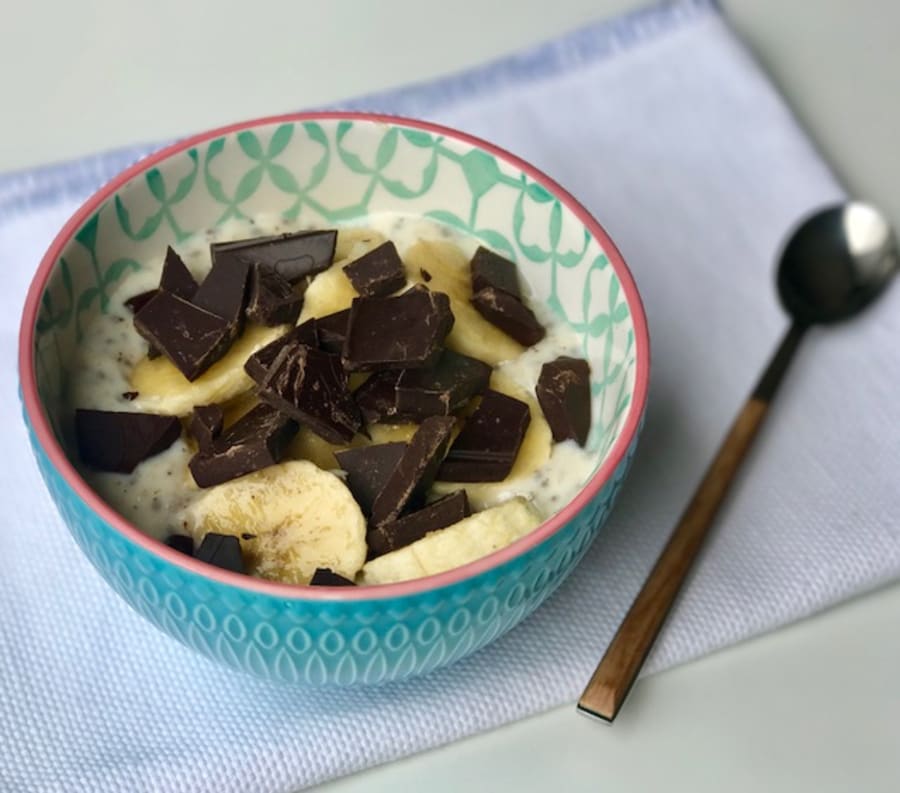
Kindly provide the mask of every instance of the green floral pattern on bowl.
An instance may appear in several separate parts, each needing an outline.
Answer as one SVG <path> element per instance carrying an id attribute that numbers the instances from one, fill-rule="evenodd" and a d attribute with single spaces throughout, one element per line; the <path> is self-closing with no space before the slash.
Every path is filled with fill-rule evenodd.
<path id="1" fill-rule="evenodd" d="M 451 137 L 398 125 L 336 120 L 271 124 L 219 137 L 187 150 L 132 180 L 84 224 L 64 253 L 45 293 L 37 327 L 37 361 L 41 392 L 57 430 L 67 378 L 66 365 L 93 311 L 105 311 L 109 294 L 128 273 L 159 257 L 164 248 L 234 217 L 250 219 L 262 213 L 279 215 L 291 222 L 324 227 L 365 223 L 365 216 L 388 210 L 429 217 L 473 236 L 517 263 L 536 300 L 543 302 L 581 336 L 584 352 L 591 362 L 594 420 L 590 446 L 603 455 L 614 441 L 633 389 L 635 356 L 631 316 L 616 275 L 603 248 L 547 188 L 501 158 Z"/>

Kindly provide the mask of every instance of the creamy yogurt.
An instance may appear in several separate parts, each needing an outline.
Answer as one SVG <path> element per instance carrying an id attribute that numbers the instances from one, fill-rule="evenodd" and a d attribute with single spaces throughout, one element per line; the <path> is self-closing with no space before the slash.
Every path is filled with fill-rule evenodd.
<path id="1" fill-rule="evenodd" d="M 124 301 L 158 285 L 162 264 L 161 260 L 144 264 L 143 270 L 128 275 L 110 296 L 106 313 L 98 315 L 84 328 L 83 340 L 78 347 L 70 393 L 71 409 L 78 407 L 109 410 L 134 410 L 129 373 L 146 354 L 146 343 L 133 328 L 132 315 Z M 118 512 L 151 536 L 161 539 L 182 527 L 180 515 L 200 494 L 186 467 L 192 453 L 188 443 L 182 438 L 164 452 L 140 464 L 132 474 L 114 474 L 82 469 L 83 477 Z M 571 441 L 554 444 L 549 459 L 533 473 L 494 488 L 489 503 L 496 503 L 518 495 L 528 497 L 545 519 L 566 504 L 586 482 L 596 466 L 595 456 Z M 495 369 L 533 395 L 542 364 L 561 355 L 581 356 L 578 336 L 541 304 L 530 305 L 547 331 L 546 337 L 513 360 L 500 363 Z M 299 230 L 307 227 L 287 224 L 276 216 L 260 215 L 252 219 L 232 220 L 203 234 L 197 234 L 178 246 L 178 251 L 195 277 L 200 281 L 211 267 L 209 243 Z M 452 242 L 470 259 L 480 242 L 445 225 L 422 218 L 386 213 L 365 218 L 365 226 L 393 241 L 402 257 L 405 251 L 422 240 Z"/>

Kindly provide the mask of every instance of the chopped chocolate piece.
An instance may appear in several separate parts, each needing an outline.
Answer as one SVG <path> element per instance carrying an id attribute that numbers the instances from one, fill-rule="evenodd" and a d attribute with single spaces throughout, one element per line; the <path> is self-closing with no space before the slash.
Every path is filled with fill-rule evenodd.
<path id="1" fill-rule="evenodd" d="M 139 396 L 139 391 L 127 391 L 123 392 L 121 396 L 128 401 L 132 401 Z"/>
<path id="2" fill-rule="evenodd" d="M 273 326 L 281 324 L 294 324 L 299 316 L 303 301 L 302 295 L 280 274 L 264 265 L 255 265 L 251 270 L 248 302 L 245 314 L 250 321 L 266 326 Z"/>
<path id="3" fill-rule="evenodd" d="M 248 265 L 253 264 L 267 265 L 293 284 L 308 276 L 314 275 L 329 268 L 333 262 L 337 233 L 334 229 L 321 231 L 306 231 L 214 244 L 210 246 L 214 262 L 219 258 L 243 262 Z"/>
<path id="4" fill-rule="evenodd" d="M 284 235 L 278 234 L 272 234 L 270 235 L 263 235 L 256 237 L 225 241 L 214 242 L 210 244 L 210 251 L 212 255 L 220 256 L 225 253 L 229 253 L 239 251 L 243 249 L 251 249 L 256 248 L 265 243 L 280 239 Z M 248 255 L 248 260 L 251 264 L 258 260 L 253 257 Z"/>
<path id="5" fill-rule="evenodd" d="M 240 260 L 217 260 L 214 255 L 212 268 L 200 285 L 192 301 L 195 305 L 226 320 L 228 324 L 230 338 L 234 339 L 242 332 L 247 293 L 250 265 Z"/>
<path id="6" fill-rule="evenodd" d="M 371 297 L 385 296 L 403 287 L 407 281 L 402 262 L 393 242 L 387 241 L 344 267 L 343 272 L 360 295 Z"/>
<path id="7" fill-rule="evenodd" d="M 280 462 L 291 440 L 298 430 L 297 423 L 268 405 L 259 404 L 224 431 L 214 442 L 208 451 L 200 451 L 189 461 L 189 467 L 197 485 L 201 487 L 210 487 Z"/>
<path id="8" fill-rule="evenodd" d="M 591 422 L 591 396 L 589 363 L 585 360 L 562 356 L 543 365 L 535 391 L 543 413 L 551 429 L 554 440 L 558 442 L 568 439 L 574 439 L 582 448 L 587 440 Z"/>
<path id="9" fill-rule="evenodd" d="M 423 280 L 426 284 L 432 280 L 432 275 L 428 271 L 423 268 L 420 268 L 420 273 Z"/>
<path id="10" fill-rule="evenodd" d="M 469 418 L 450 449 L 436 477 L 442 481 L 465 482 L 484 482 L 501 481 L 506 478 L 512 468 L 530 422 L 530 412 L 527 403 L 490 389 L 484 396 L 475 413 Z"/>
<path id="11" fill-rule="evenodd" d="M 521 301 L 521 294 L 516 266 L 513 262 L 482 246 L 476 250 L 470 264 L 473 295 L 486 287 L 492 287 L 506 293 Z"/>
<path id="12" fill-rule="evenodd" d="M 194 297 L 198 289 L 198 284 L 177 252 L 170 245 L 167 249 L 160 280 L 159 288 L 190 302 Z"/>
<path id="13" fill-rule="evenodd" d="M 371 424 L 386 421 L 399 421 L 396 408 L 396 387 L 402 371 L 386 371 L 374 373 L 352 394 L 366 424 Z"/>
<path id="14" fill-rule="evenodd" d="M 260 398 L 306 426 L 325 440 L 334 443 L 345 443 L 351 440 L 362 423 L 359 411 L 348 388 L 346 375 L 338 357 L 293 341 L 283 347 L 269 368 L 260 385 L 259 392 Z"/>
<path id="15" fill-rule="evenodd" d="M 266 243 L 280 239 L 282 235 L 274 234 L 236 240 L 213 242 L 209 247 L 211 257 L 221 260 L 227 259 L 229 255 L 246 259 L 247 263 L 251 265 L 260 261 L 258 257 L 254 257 L 251 251 Z M 246 254 L 241 254 L 246 249 Z"/>
<path id="16" fill-rule="evenodd" d="M 136 314 L 158 293 L 158 289 L 152 289 L 147 291 L 139 293 L 124 301 L 125 306 L 129 308 L 132 313 Z"/>
<path id="17" fill-rule="evenodd" d="M 447 415 L 465 404 L 471 397 L 487 388 L 492 368 L 485 363 L 449 350 L 444 350 L 436 366 L 430 369 L 390 370 L 374 373 L 352 393 L 366 424 L 385 422 L 419 422 L 432 415 Z"/>
<path id="18" fill-rule="evenodd" d="M 161 291 L 135 315 L 134 324 L 137 331 L 155 348 L 162 351 L 190 382 L 194 380 L 227 352 L 231 342 L 230 327 L 226 320 L 165 291 Z"/>
<path id="19" fill-rule="evenodd" d="M 75 410 L 75 427 L 77 444 L 80 456 L 84 463 L 98 470 L 112 472 L 131 473 L 140 462 L 167 449 L 181 435 L 181 426 L 177 417 L 144 413 L 79 409 Z"/>
<path id="20" fill-rule="evenodd" d="M 435 366 L 430 369 L 403 370 L 396 384 L 396 415 L 415 421 L 434 415 L 447 415 L 467 402 L 471 397 L 487 388 L 492 369 L 490 365 L 476 359 L 445 349 Z"/>
<path id="21" fill-rule="evenodd" d="M 314 573 L 309 583 L 310 586 L 356 586 L 355 582 L 335 572 L 328 568 L 317 568 Z"/>
<path id="22" fill-rule="evenodd" d="M 307 320 L 258 350 L 249 357 L 244 365 L 244 369 L 251 378 L 258 383 L 262 382 L 268 369 L 282 349 L 287 345 L 296 342 L 315 348 L 318 344 L 318 334 L 316 329 L 315 320 Z"/>
<path id="23" fill-rule="evenodd" d="M 377 496 L 384 488 L 406 449 L 406 444 L 402 442 L 387 443 L 348 449 L 335 452 L 335 457 L 339 466 L 347 473 L 346 483 L 363 513 L 368 517 L 371 513 L 373 504 Z"/>
<path id="24" fill-rule="evenodd" d="M 169 246 L 167 250 L 161 276 L 159 288 L 147 291 L 134 296 L 124 302 L 135 315 L 141 310 L 162 290 L 189 302 L 197 291 L 197 283 L 184 264 L 180 256 Z M 148 358 L 154 359 L 163 354 L 151 343 L 148 350 Z"/>
<path id="25" fill-rule="evenodd" d="M 475 293 L 471 301 L 475 308 L 485 319 L 524 346 L 531 346 L 544 338 L 546 331 L 536 318 L 531 310 L 519 300 L 508 293 L 493 287 L 486 287 Z"/>
<path id="26" fill-rule="evenodd" d="M 125 301 L 125 305 L 131 310 L 133 314 L 137 314 L 161 289 L 190 302 L 198 289 L 197 283 L 179 255 L 169 245 L 167 249 L 161 275 L 159 288 L 146 291 L 133 296 Z M 158 357 L 160 353 L 152 348 L 150 357 Z"/>
<path id="27" fill-rule="evenodd" d="M 166 545 L 189 556 L 193 556 L 194 550 L 194 542 L 191 536 L 181 534 L 171 534 L 163 541 Z"/>
<path id="28" fill-rule="evenodd" d="M 383 555 L 415 542 L 430 532 L 447 527 L 469 516 L 470 513 L 466 490 L 458 490 L 429 504 L 417 511 L 371 529 L 367 534 L 366 539 L 371 559 Z"/>
<path id="29" fill-rule="evenodd" d="M 209 532 L 204 536 L 194 558 L 223 569 L 238 573 L 244 573 L 244 567 L 239 538 L 235 536 Z"/>
<path id="30" fill-rule="evenodd" d="M 377 526 L 395 520 L 408 508 L 417 508 L 432 483 L 446 451 L 455 422 L 454 417 L 431 417 L 424 420 L 411 439 L 385 485 L 373 503 L 371 519 L 372 525 Z"/>
<path id="31" fill-rule="evenodd" d="M 339 356 L 342 352 L 347 332 L 347 327 L 350 315 L 350 308 L 315 319 L 320 349 Z"/>
<path id="32" fill-rule="evenodd" d="M 350 371 L 364 371 L 429 367 L 435 363 L 441 351 L 444 340 L 452 328 L 454 320 L 447 294 L 433 292 L 421 285 L 417 285 L 399 296 L 379 298 L 355 298 L 352 303 L 343 352 L 345 366 Z"/>
<path id="33" fill-rule="evenodd" d="M 203 406 L 195 406 L 189 426 L 189 431 L 192 436 L 196 440 L 201 451 L 206 451 L 210 450 L 216 438 L 221 434 L 224 422 L 224 412 L 219 405 L 214 404 Z"/>

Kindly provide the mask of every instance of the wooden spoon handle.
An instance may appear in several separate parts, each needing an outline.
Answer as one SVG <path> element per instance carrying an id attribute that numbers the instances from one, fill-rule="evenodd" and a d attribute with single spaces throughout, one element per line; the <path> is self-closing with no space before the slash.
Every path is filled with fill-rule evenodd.
<path id="1" fill-rule="evenodd" d="M 611 722 L 615 718 L 648 654 L 699 551 L 717 512 L 767 412 L 769 405 L 805 330 L 802 325 L 793 325 L 785 336 L 751 396 L 738 414 L 661 554 L 591 678 L 578 703 L 578 710 Z"/>

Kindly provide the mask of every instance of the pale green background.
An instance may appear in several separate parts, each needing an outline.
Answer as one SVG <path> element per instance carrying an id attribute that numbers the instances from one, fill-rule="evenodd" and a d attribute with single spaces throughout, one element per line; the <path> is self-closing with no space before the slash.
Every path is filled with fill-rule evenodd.
<path id="1" fill-rule="evenodd" d="M 169 138 L 233 120 L 325 103 L 473 64 L 641 3 L 631 0 L 517 0 L 516 5 L 485 0 L 454 0 L 452 14 L 421 0 L 354 0 L 263 2 L 161 0 L 152 4 L 106 0 L 59 3 L 0 0 L 0 108 L 4 122 L 0 171 L 53 161 L 114 146 Z M 332 784 L 331 793 L 425 790 L 432 793 L 466 790 L 572 791 L 754 791 L 895 793 L 900 787 L 900 583 L 800 624 L 640 682 L 623 714 L 612 729 L 575 715 L 571 706 Z M 767 67 L 849 188 L 884 205 L 900 227 L 900 45 L 900 4 L 888 0 L 722 0 L 727 14 Z M 241 57 L 250 8 L 271 18 L 264 57 Z"/>

